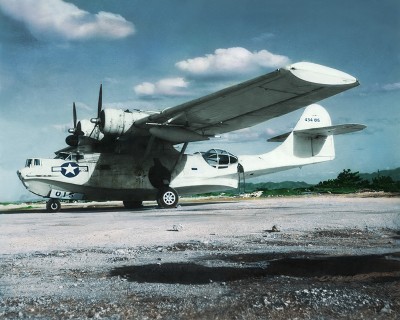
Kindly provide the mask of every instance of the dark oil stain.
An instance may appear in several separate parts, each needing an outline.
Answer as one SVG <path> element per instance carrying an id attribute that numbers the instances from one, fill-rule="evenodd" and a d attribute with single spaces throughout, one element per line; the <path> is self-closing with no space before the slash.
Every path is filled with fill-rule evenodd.
<path id="1" fill-rule="evenodd" d="M 207 284 L 211 282 L 226 282 L 271 276 L 287 276 L 308 278 L 312 277 L 335 276 L 353 276 L 362 274 L 395 273 L 396 279 L 400 279 L 400 253 L 395 253 L 388 255 L 340 256 L 334 257 L 330 256 L 284 257 L 268 254 L 243 254 L 220 257 L 224 260 L 239 264 L 235 266 L 205 266 L 200 263 L 184 262 L 178 263 L 153 264 L 126 266 L 115 268 L 110 272 L 110 276 L 119 276 L 133 282 L 146 283 L 193 284 Z M 246 264 L 253 264 L 257 262 L 264 266 L 251 266 Z"/>

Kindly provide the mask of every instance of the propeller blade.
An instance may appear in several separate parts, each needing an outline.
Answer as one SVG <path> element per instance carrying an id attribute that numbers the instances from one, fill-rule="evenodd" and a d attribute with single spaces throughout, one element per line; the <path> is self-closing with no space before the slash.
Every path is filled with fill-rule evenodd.
<path id="1" fill-rule="evenodd" d="M 91 132 L 88 137 L 91 138 L 92 138 L 92 135 L 95 130 L 97 126 L 97 124 L 95 124 Z"/>
<path id="2" fill-rule="evenodd" d="M 73 106 L 73 126 L 75 130 L 77 126 L 77 115 L 75 103 L 74 101 Z"/>
<path id="3" fill-rule="evenodd" d="M 102 109 L 102 83 L 100 86 L 99 96 L 98 103 L 98 111 L 97 116 L 98 120 L 100 118 L 100 114 Z"/>
<path id="4" fill-rule="evenodd" d="M 82 125 L 80 120 L 77 124 L 76 131 L 75 129 L 75 134 L 79 136 L 84 135 L 84 132 L 82 130 Z"/>

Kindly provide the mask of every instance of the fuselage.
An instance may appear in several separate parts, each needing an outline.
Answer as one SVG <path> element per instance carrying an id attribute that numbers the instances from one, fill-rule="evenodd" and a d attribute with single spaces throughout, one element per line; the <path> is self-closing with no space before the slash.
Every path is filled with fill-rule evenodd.
<path id="1" fill-rule="evenodd" d="M 144 161 L 140 155 L 107 153 L 77 154 L 59 154 L 55 159 L 34 158 L 28 159 L 24 168 L 18 171 L 18 175 L 26 188 L 33 193 L 43 197 L 77 200 L 155 200 L 159 188 L 158 179 L 169 185 L 181 194 L 191 194 L 209 192 L 237 188 L 238 182 L 238 158 L 225 152 L 225 160 L 216 153 L 207 154 L 213 159 L 206 158 L 203 153 L 188 154 L 159 157 L 156 161 L 150 157 Z"/>
<path id="2" fill-rule="evenodd" d="M 199 152 L 192 154 L 182 154 L 171 152 L 167 155 L 153 154 L 143 160 L 142 155 L 133 154 L 99 153 L 80 154 L 72 153 L 61 153 L 54 159 L 31 158 L 27 160 L 25 168 L 18 171 L 18 175 L 26 188 L 33 193 L 43 197 L 76 200 L 134 200 L 139 201 L 156 199 L 158 191 L 162 185 L 166 184 L 175 189 L 181 195 L 206 193 L 238 188 L 240 181 L 267 174 L 302 166 L 310 163 L 309 159 L 287 157 L 279 147 L 271 152 L 259 155 L 236 156 L 224 150 L 212 149 L 206 152 Z M 322 159 L 314 158 L 313 163 L 332 159 Z"/>

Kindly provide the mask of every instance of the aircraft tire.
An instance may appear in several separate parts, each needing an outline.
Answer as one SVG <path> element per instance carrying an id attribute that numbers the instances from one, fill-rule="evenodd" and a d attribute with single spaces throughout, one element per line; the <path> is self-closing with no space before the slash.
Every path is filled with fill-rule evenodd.
<path id="1" fill-rule="evenodd" d="M 123 204 L 126 209 L 135 209 L 140 208 L 144 205 L 142 205 L 142 201 L 138 200 L 140 201 L 123 201 Z"/>
<path id="2" fill-rule="evenodd" d="M 50 198 L 46 203 L 46 208 L 47 212 L 54 213 L 59 212 L 61 208 L 61 204 L 59 200 L 58 199 Z"/>
<path id="3" fill-rule="evenodd" d="M 158 194 L 157 201 L 158 205 L 163 208 L 173 208 L 177 207 L 177 206 L 179 199 L 178 193 L 172 188 L 171 187 L 161 188 Z"/>

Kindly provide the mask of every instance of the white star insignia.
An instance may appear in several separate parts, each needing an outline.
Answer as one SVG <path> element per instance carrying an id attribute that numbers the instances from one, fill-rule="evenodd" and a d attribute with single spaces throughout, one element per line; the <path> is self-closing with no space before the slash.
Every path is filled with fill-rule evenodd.
<path id="1" fill-rule="evenodd" d="M 67 174 L 71 174 L 75 175 L 75 171 L 76 167 L 74 167 L 70 164 L 69 163 L 67 167 L 65 167 L 66 172 L 64 173 Z"/>

